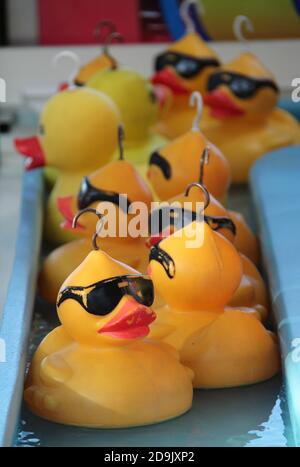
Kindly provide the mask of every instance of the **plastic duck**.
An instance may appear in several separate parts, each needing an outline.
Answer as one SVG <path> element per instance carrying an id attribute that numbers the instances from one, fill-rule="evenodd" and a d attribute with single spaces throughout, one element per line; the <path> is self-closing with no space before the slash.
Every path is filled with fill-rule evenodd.
<path id="1" fill-rule="evenodd" d="M 180 229 L 197 218 L 197 213 L 204 203 L 204 219 L 213 230 L 221 234 L 237 247 L 236 243 L 237 231 L 241 229 L 242 245 L 247 242 L 243 239 L 245 230 L 248 234 L 248 239 L 254 244 L 247 247 L 250 251 L 254 250 L 253 246 L 257 246 L 257 240 L 245 222 L 241 222 L 236 226 L 230 213 L 216 200 L 209 194 L 203 183 L 204 163 L 208 164 L 208 148 L 205 148 L 201 158 L 199 183 L 193 183 L 187 187 L 185 193 L 170 200 L 167 207 L 163 206 L 153 210 L 150 219 L 151 224 L 150 228 L 151 236 L 148 242 L 150 246 L 154 245 L 165 237 Z M 236 290 L 228 304 L 237 307 L 246 307 L 255 308 L 259 313 L 264 322 L 268 316 L 269 302 L 266 286 L 262 277 L 252 261 L 245 256 L 240 254 L 243 267 L 243 273 L 239 287 Z M 168 211 L 164 214 L 170 214 L 170 209 L 173 210 L 173 216 L 167 215 L 163 215 L 164 210 Z"/>
<path id="2" fill-rule="evenodd" d="M 120 112 L 122 121 L 126 129 L 126 136 L 125 147 L 128 160 L 137 164 L 142 165 L 146 163 L 150 154 L 160 146 L 166 144 L 167 140 L 161 136 L 151 131 L 151 128 L 157 120 L 159 112 L 161 98 L 161 94 L 155 92 L 155 89 L 149 81 L 133 69 L 123 67 L 118 69 L 105 70 L 96 74 L 87 82 L 87 86 L 91 88 L 102 92 L 106 94 L 114 101 Z"/>
<path id="3" fill-rule="evenodd" d="M 190 0 L 185 0 L 181 6 L 181 17 L 186 26 L 186 34 L 180 39 L 169 46 L 166 51 L 157 56 L 155 63 L 155 73 L 152 77 L 152 82 L 160 91 L 164 96 L 165 104 L 159 122 L 155 128 L 158 132 L 169 139 L 173 139 L 188 131 L 191 126 L 193 118 L 193 113 L 189 105 L 189 97 L 192 91 L 198 91 L 203 95 L 205 94 L 208 77 L 220 64 L 217 54 L 210 48 L 206 44 L 196 32 L 193 22 L 189 14 Z"/>
<path id="4" fill-rule="evenodd" d="M 195 372 L 194 386 L 198 388 L 213 388 L 237 386 L 256 383 L 270 378 L 278 372 L 280 365 L 278 348 L 275 336 L 262 325 L 259 314 L 251 308 L 225 308 L 241 282 L 243 268 L 240 256 L 234 246 L 220 234 L 214 231 L 204 222 L 195 221 L 179 231 L 164 239 L 152 248 L 150 255 L 149 273 L 157 290 L 166 304 L 157 310 L 158 322 L 156 330 L 154 324 L 152 332 L 154 336 L 174 346 L 180 353 L 181 361 Z"/>
<path id="5" fill-rule="evenodd" d="M 86 84 L 89 79 L 98 72 L 107 69 L 113 69 L 117 68 L 117 63 L 114 57 L 110 54 L 109 49 L 110 44 L 115 40 L 121 42 L 123 39 L 122 35 L 117 32 L 115 26 L 111 21 L 107 20 L 103 20 L 96 26 L 94 35 L 96 39 L 100 39 L 101 34 L 104 28 L 107 28 L 108 34 L 104 38 L 104 45 L 101 54 L 80 68 L 74 79 L 74 83 L 78 86 L 82 86 Z"/>
<path id="6" fill-rule="evenodd" d="M 201 128 L 209 139 L 221 149 L 230 162 L 234 183 L 242 183 L 247 181 L 250 169 L 255 160 L 267 152 L 283 146 L 300 143 L 300 127 L 298 122 L 288 113 L 276 107 L 279 94 L 279 90 L 274 77 L 258 59 L 251 52 L 245 52 L 234 60 L 226 64 L 210 76 L 208 83 L 208 93 L 204 97 L 204 102 L 209 108 L 209 112 L 205 114 L 201 122 Z"/>
<path id="7" fill-rule="evenodd" d="M 119 145 L 120 151 L 119 160 L 111 162 L 88 176 L 83 178 L 77 198 L 71 196 L 59 198 L 58 203 L 59 208 L 65 219 L 62 226 L 69 230 L 72 226 L 72 221 L 77 211 L 86 208 L 94 208 L 106 210 L 110 202 L 116 207 L 116 227 L 124 220 L 128 233 L 125 237 L 116 229 L 113 236 L 102 237 L 102 250 L 111 256 L 145 273 L 148 263 L 149 251 L 145 243 L 146 238 L 142 236 L 133 238 L 130 234 L 128 227 L 133 215 L 127 213 L 132 202 L 143 202 L 150 212 L 152 197 L 150 190 L 133 165 L 123 158 L 123 129 L 119 126 Z M 59 288 L 66 278 L 83 260 L 90 250 L 90 237 L 95 229 L 95 216 L 86 216 L 77 226 L 76 233 L 83 237 L 68 243 L 57 248 L 50 253 L 44 262 L 39 279 L 39 291 L 42 297 L 50 302 L 55 303 Z M 146 230 L 143 235 L 147 234 Z"/>
<path id="8" fill-rule="evenodd" d="M 204 182 L 209 192 L 218 198 L 222 198 L 229 187 L 231 178 L 229 165 L 226 159 L 217 147 L 210 143 L 204 135 L 199 129 L 199 124 L 202 113 L 202 100 L 201 95 L 197 92 L 193 92 L 190 97 L 190 105 L 197 105 L 196 115 L 191 129 L 182 135 L 152 154 L 149 161 L 148 177 L 156 193 L 161 200 L 167 200 L 183 192 L 187 185 L 197 180 L 199 169 L 199 160 L 205 147 L 209 145 L 210 151 L 210 163 L 205 172 L 204 178 Z"/>
<path id="9" fill-rule="evenodd" d="M 226 238 L 233 242 L 237 249 L 257 265 L 260 259 L 260 254 L 258 240 L 249 227 L 241 213 L 227 209 L 215 198 L 209 193 L 209 203 L 206 209 L 206 213 L 208 216 L 224 218 L 231 220 L 234 225 L 228 229 L 228 223 L 225 223 L 225 229 L 219 227 L 218 232 L 224 234 Z M 173 206 L 182 206 L 187 202 L 192 203 L 190 207 L 194 214 L 189 217 L 191 222 L 195 216 L 196 203 L 204 202 L 203 191 L 205 189 L 204 182 L 204 168 L 209 165 L 209 147 L 207 146 L 203 151 L 200 161 L 200 167 L 198 181 L 201 189 L 200 190 L 189 190 L 187 195 L 186 189 L 185 192 L 172 198 L 168 202 Z M 165 227 L 170 229 L 170 225 Z"/>
<path id="10" fill-rule="evenodd" d="M 43 166 L 53 167 L 59 171 L 55 185 L 51 192 L 48 202 L 46 213 L 45 233 L 48 240 L 59 244 L 75 238 L 71 233 L 59 228 L 63 219 L 57 207 L 56 201 L 58 197 L 77 193 L 82 177 L 100 167 L 111 159 L 117 146 L 117 130 L 120 120 L 118 111 L 114 103 L 105 95 L 88 88 L 77 88 L 60 92 L 51 98 L 47 103 L 40 118 L 39 135 L 34 137 L 14 140 L 17 150 L 24 156 L 30 158 L 25 168 L 28 170 Z"/>
<path id="11" fill-rule="evenodd" d="M 93 238 L 93 249 L 80 265 L 66 280 L 60 290 L 57 301 L 57 310 L 61 325 L 48 334 L 35 353 L 26 382 L 24 397 L 31 410 L 38 415 L 52 421 L 65 424 L 89 427 L 108 427 L 112 428 L 152 424 L 175 417 L 185 412 L 192 406 L 192 371 L 181 364 L 177 352 L 163 343 L 146 340 L 150 325 L 156 317 L 150 307 L 153 301 L 153 286 L 151 280 L 134 269 L 112 258 L 104 252 L 98 249 L 96 233 Z"/>

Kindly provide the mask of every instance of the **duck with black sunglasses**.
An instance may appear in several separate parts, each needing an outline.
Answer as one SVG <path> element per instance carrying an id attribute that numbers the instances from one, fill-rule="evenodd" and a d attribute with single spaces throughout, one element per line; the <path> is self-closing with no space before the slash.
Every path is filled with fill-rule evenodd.
<path id="1" fill-rule="evenodd" d="M 280 92 L 274 76 L 259 60 L 256 56 L 249 52 L 244 52 L 234 60 L 222 66 L 211 75 L 207 83 L 207 92 L 204 97 L 204 102 L 208 108 L 204 113 L 201 123 L 201 128 L 209 139 L 218 146 L 228 159 L 232 170 L 233 182 L 240 183 L 247 181 L 250 169 L 255 160 L 267 152 L 281 147 L 300 143 L 300 125 L 289 113 L 276 107 Z"/>
<path id="2" fill-rule="evenodd" d="M 187 131 L 177 138 L 163 146 L 152 154 L 149 159 L 149 167 L 147 175 L 149 180 L 160 200 L 165 201 L 183 192 L 188 184 L 193 182 L 198 179 L 201 154 L 207 145 L 210 149 L 210 163 L 207 167 L 204 176 L 204 181 L 207 188 L 216 198 L 221 199 L 225 196 L 231 181 L 231 174 L 228 161 L 219 149 L 209 141 L 205 134 L 201 132 L 199 127 L 203 109 L 202 98 L 199 92 L 193 92 L 189 97 L 189 101 L 191 108 L 196 106 L 196 110 L 193 109 L 193 120 L 190 127 Z"/>
<path id="3" fill-rule="evenodd" d="M 153 282 L 155 290 L 166 304 L 156 309 L 157 319 L 151 330 L 151 336 L 175 347 L 180 353 L 181 361 L 195 372 L 194 387 L 201 388 L 215 388 L 241 386 L 269 379 L 279 371 L 280 359 L 276 337 L 263 326 L 259 312 L 255 309 L 247 307 L 228 307 L 229 303 L 241 283 L 243 272 L 243 264 L 240 256 L 234 246 L 222 235 L 214 230 L 204 221 L 196 220 L 175 233 L 163 239 L 151 248 L 148 272 Z M 198 236 L 201 229 L 203 234 L 202 240 L 191 246 L 191 241 Z"/>
<path id="4" fill-rule="evenodd" d="M 187 411 L 192 405 L 192 371 L 181 364 L 176 351 L 168 345 L 146 339 L 151 325 L 157 316 L 151 308 L 153 300 L 153 284 L 149 277 L 114 259 L 98 247 L 97 233 L 93 236 L 93 249 L 76 269 L 71 273 L 62 286 L 57 297 L 57 311 L 61 325 L 49 333 L 39 346 L 33 358 L 25 386 L 25 400 L 30 409 L 39 416 L 58 423 L 88 427 L 115 428 L 151 424 L 173 418 Z M 76 223 L 84 210 L 76 218 Z"/>
<path id="5" fill-rule="evenodd" d="M 189 106 L 189 95 L 194 91 L 199 91 L 203 95 L 206 91 L 207 80 L 211 73 L 220 67 L 220 61 L 215 51 L 210 47 L 205 42 L 196 31 L 193 22 L 190 17 L 190 9 L 191 0 L 185 0 L 181 5 L 181 13 L 182 19 L 186 27 L 186 31 L 185 35 L 173 43 L 164 51 L 155 58 L 154 64 L 155 72 L 152 77 L 152 83 L 160 89 L 165 95 L 165 99 L 166 103 L 165 108 L 160 117 L 160 121 L 155 127 L 157 131 L 168 138 L 173 139 L 185 132 L 190 128 L 193 118 L 193 113 Z"/>
<path id="6" fill-rule="evenodd" d="M 199 218 L 199 208 L 203 213 L 203 220 L 210 226 L 212 230 L 219 233 L 235 245 L 239 253 L 243 268 L 243 273 L 240 284 L 228 304 L 234 306 L 255 308 L 264 322 L 267 318 L 269 309 L 269 300 L 266 286 L 262 277 L 251 259 L 257 262 L 259 258 L 258 243 L 256 238 L 242 217 L 238 213 L 226 210 L 208 191 L 203 183 L 204 172 L 209 162 L 209 149 L 207 146 L 201 155 L 199 181 L 191 184 L 186 188 L 185 192 L 169 200 L 169 204 L 153 210 L 149 220 L 151 235 L 148 241 L 149 247 L 154 246 L 165 237 L 181 229 L 183 225 L 187 225 Z M 155 255 L 158 251 L 152 248 L 151 255 Z M 174 215 L 164 215 L 170 213 Z"/>
<path id="7" fill-rule="evenodd" d="M 130 204 L 137 201 L 145 203 L 150 212 L 152 197 L 151 192 L 141 176 L 131 163 L 124 158 L 122 141 L 124 137 L 122 127 L 119 127 L 119 147 L 120 151 L 119 160 L 114 161 L 107 164 L 98 170 L 83 178 L 79 187 L 77 196 L 62 197 L 58 199 L 58 207 L 64 218 L 62 229 L 72 230 L 72 220 L 78 210 L 102 205 L 111 206 L 115 209 L 115 218 L 111 222 L 115 227 L 115 233 L 102 239 L 102 246 L 104 250 L 115 258 L 145 272 L 148 262 L 148 250 L 145 244 L 146 239 L 141 236 L 133 238 L 128 231 L 123 237 L 118 229 L 120 221 L 127 227 L 134 214 L 127 214 Z M 54 303 L 59 289 L 65 279 L 81 262 L 90 250 L 90 243 L 89 239 L 95 229 L 95 216 L 86 216 L 78 223 L 75 231 L 79 238 L 52 251 L 45 260 L 39 278 L 39 293 L 48 301 Z"/>
<path id="8" fill-rule="evenodd" d="M 260 259 L 259 247 L 257 239 L 247 224 L 243 217 L 239 212 L 228 210 L 209 192 L 209 203 L 206 209 L 206 215 L 211 216 L 225 217 L 234 224 L 235 233 L 232 228 L 223 228 L 219 224 L 218 231 L 226 236 L 229 240 L 233 242 L 238 250 L 245 255 L 257 265 Z M 186 206 L 183 212 L 178 212 L 180 221 L 183 215 L 187 216 L 189 222 L 195 220 L 195 212 L 189 213 L 190 209 L 195 210 L 197 202 L 203 202 L 205 193 L 206 186 L 204 182 L 204 176 L 206 171 L 210 169 L 210 157 L 211 149 L 209 145 L 204 148 L 200 159 L 198 171 L 194 179 L 200 190 L 189 189 L 187 194 L 187 188 L 181 193 L 169 199 L 168 202 L 170 206 L 179 205 L 183 207 L 186 202 L 192 203 L 190 207 Z M 150 228 L 151 226 L 151 219 L 156 221 L 157 225 L 152 228 L 152 237 L 158 236 L 166 228 L 170 228 L 169 225 L 160 225 L 160 218 L 158 214 L 171 207 L 160 207 L 152 211 L 150 219 Z M 175 219 L 171 227 L 172 232 L 176 226 Z M 165 216 L 168 221 L 170 216 Z"/>

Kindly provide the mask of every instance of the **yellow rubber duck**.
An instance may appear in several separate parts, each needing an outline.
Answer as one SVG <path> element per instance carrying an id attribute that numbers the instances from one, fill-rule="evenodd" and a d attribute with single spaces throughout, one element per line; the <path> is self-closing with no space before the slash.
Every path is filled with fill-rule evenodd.
<path id="1" fill-rule="evenodd" d="M 258 241 L 256 237 L 247 224 L 242 214 L 236 211 L 226 209 L 214 196 L 209 193 L 209 203 L 205 211 L 208 216 L 226 218 L 230 219 L 234 224 L 233 229 L 228 229 L 228 222 L 225 229 L 219 226 L 218 232 L 224 234 L 236 247 L 238 251 L 239 251 L 249 258 L 256 266 L 260 260 L 260 253 Z M 168 200 L 171 205 L 181 206 L 187 202 L 191 203 L 190 209 L 195 212 L 196 207 L 196 203 L 200 203 L 205 201 L 204 192 L 205 188 L 198 190 L 189 190 L 188 193 L 182 193 Z M 204 150 L 200 159 L 200 166 L 198 179 L 200 188 L 204 186 L 204 167 L 209 167 L 209 147 L 207 146 Z"/>
<path id="2" fill-rule="evenodd" d="M 244 52 L 232 61 L 224 65 L 210 76 L 208 83 L 208 92 L 204 97 L 204 102 L 208 108 L 201 121 L 201 128 L 209 139 L 218 146 L 228 159 L 232 170 L 233 182 L 238 183 L 247 182 L 250 169 L 253 163 L 267 152 L 281 147 L 300 143 L 300 125 L 289 113 L 276 107 L 279 94 L 279 89 L 274 76 L 251 52 Z"/>
<path id="3" fill-rule="evenodd" d="M 234 246 L 220 234 L 212 230 L 206 222 L 195 221 L 161 241 L 151 249 L 149 267 L 148 271 L 156 289 L 166 304 L 156 311 L 158 316 L 157 325 L 152 327 L 152 335 L 157 338 L 174 346 L 180 353 L 181 361 L 195 372 L 194 386 L 198 388 L 213 388 L 239 386 L 254 383 L 268 379 L 277 373 L 280 367 L 280 360 L 276 338 L 272 333 L 266 330 L 260 321 L 260 315 L 256 310 L 249 308 L 226 308 L 227 303 L 231 300 L 241 281 L 243 270 L 241 258 Z"/>
<path id="4" fill-rule="evenodd" d="M 132 237 L 128 227 L 134 215 L 127 212 L 132 202 L 143 202 L 150 212 L 152 197 L 150 190 L 133 165 L 123 158 L 123 129 L 119 127 L 119 143 L 120 151 L 119 160 L 111 162 L 88 176 L 83 178 L 77 197 L 71 196 L 59 198 L 57 203 L 64 218 L 63 227 L 69 230 L 72 228 L 72 222 L 77 210 L 88 208 L 97 208 L 101 212 L 106 210 L 109 203 L 116 207 L 116 217 L 114 221 L 116 228 L 113 236 L 102 237 L 102 250 L 117 260 L 121 261 L 145 273 L 148 263 L 149 250 L 146 245 L 146 238 L 142 236 L 138 237 Z M 78 226 L 76 233 L 83 237 L 63 245 L 52 251 L 45 260 L 39 278 L 39 291 L 42 297 L 50 302 L 55 303 L 59 288 L 66 278 L 83 260 L 90 250 L 90 237 L 95 229 L 96 220 L 94 216 L 85 216 Z M 122 222 L 128 232 L 123 236 L 118 227 Z M 146 230 L 143 235 L 147 234 Z"/>
<path id="5" fill-rule="evenodd" d="M 236 240 L 238 230 L 242 226 L 242 231 L 239 235 L 243 237 L 245 230 L 256 247 L 257 245 L 257 240 L 247 225 L 244 221 L 236 225 L 234 221 L 234 217 L 217 201 L 210 195 L 203 184 L 203 170 L 204 164 L 201 162 L 200 177 L 199 183 L 194 183 L 188 186 L 185 193 L 170 200 L 167 207 L 159 207 L 152 211 L 152 227 L 151 236 L 148 241 L 148 245 L 153 246 L 164 238 L 196 219 L 197 219 L 197 212 L 202 212 L 202 207 L 204 204 L 205 214 L 204 219 L 213 230 L 221 234 L 237 247 Z M 263 279 L 256 267 L 250 259 L 240 253 L 243 269 L 243 273 L 239 287 L 236 290 L 228 304 L 235 307 L 246 307 L 255 308 L 260 314 L 262 320 L 265 321 L 268 315 L 269 303 L 267 289 Z M 170 209 L 174 210 L 174 216 L 165 216 L 166 221 L 164 225 L 156 220 L 164 219 L 163 213 L 166 208 L 170 214 Z M 208 162 L 208 152 L 206 148 L 202 156 L 202 162 Z M 247 250 L 253 250 L 252 245 Z M 242 244 L 246 243 L 243 238 Z M 159 217 L 159 211 L 162 215 Z"/>
<path id="6" fill-rule="evenodd" d="M 155 74 L 151 77 L 152 82 L 160 91 L 164 96 L 165 104 L 158 123 L 155 128 L 158 132 L 169 139 L 173 139 L 188 131 L 191 126 L 193 118 L 193 113 L 189 105 L 189 97 L 192 91 L 198 91 L 203 95 L 205 94 L 207 81 L 210 74 L 220 65 L 220 61 L 217 55 L 201 38 L 196 32 L 192 21 L 188 12 L 190 0 L 185 0 L 181 6 L 181 15 L 186 27 L 186 34 L 181 38 L 173 43 L 162 53 L 156 57 L 155 64 Z"/>
<path id="7" fill-rule="evenodd" d="M 157 120 L 159 112 L 161 95 L 157 93 L 150 82 L 140 74 L 132 69 L 124 67 L 116 69 L 110 69 L 104 70 L 92 76 L 86 83 L 88 87 L 102 92 L 107 95 L 114 101 L 120 112 L 122 121 L 126 130 L 126 135 L 125 148 L 128 160 L 139 165 L 144 165 L 148 159 L 149 155 L 161 145 L 166 144 L 167 140 L 161 136 L 151 131 L 151 128 Z"/>
<path id="8" fill-rule="evenodd" d="M 58 423 L 88 427 L 115 428 L 151 424 L 175 417 L 187 411 L 191 407 L 193 393 L 191 380 L 193 376 L 192 371 L 181 364 L 177 352 L 169 346 L 162 343 L 144 339 L 149 332 L 149 327 L 155 318 L 155 314 L 150 307 L 153 301 L 153 286 L 151 280 L 134 269 L 112 258 L 104 252 L 98 249 L 96 235 L 92 241 L 94 248 L 80 265 L 66 280 L 62 286 L 57 301 L 57 310 L 61 325 L 49 333 L 39 346 L 33 358 L 25 386 L 24 398 L 30 409 L 39 416 Z"/>
<path id="9" fill-rule="evenodd" d="M 210 150 L 210 162 L 204 174 L 204 182 L 209 192 L 219 199 L 224 197 L 229 187 L 231 179 L 230 167 L 226 159 L 218 148 L 208 141 L 206 137 L 199 129 L 199 124 L 202 113 L 202 100 L 201 95 L 197 92 L 193 92 L 190 97 L 190 105 L 197 104 L 197 109 L 193 124 L 190 130 L 153 153 L 150 158 L 147 176 L 159 199 L 163 200 L 167 200 L 183 192 L 187 185 L 197 180 L 199 172 L 199 162 L 205 146 L 209 146 Z"/>
<path id="10" fill-rule="evenodd" d="M 52 190 L 48 201 L 45 218 L 45 234 L 47 239 L 57 245 L 75 238 L 71 233 L 59 228 L 63 219 L 57 207 L 56 201 L 58 197 L 76 194 L 83 176 L 92 172 L 106 163 L 112 158 L 117 145 L 117 131 L 120 120 L 119 113 L 115 105 L 106 95 L 88 88 L 78 88 L 65 90 L 53 96 L 47 103 L 40 118 L 39 135 L 34 137 L 15 140 L 15 145 L 20 154 L 29 158 L 27 169 L 44 166 L 54 167 L 58 171 L 57 180 Z"/>

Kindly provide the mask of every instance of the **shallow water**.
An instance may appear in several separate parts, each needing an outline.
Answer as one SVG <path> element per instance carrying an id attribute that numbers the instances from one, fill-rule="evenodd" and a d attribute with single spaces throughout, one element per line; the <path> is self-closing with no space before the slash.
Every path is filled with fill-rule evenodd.
<path id="1" fill-rule="evenodd" d="M 206 446 L 248 447 L 267 446 L 292 446 L 293 444 L 288 411 L 283 384 L 280 375 L 269 381 L 248 387 L 205 391 L 195 390 L 193 408 L 182 416 L 170 421 L 150 426 L 136 428 L 109 430 L 85 429 L 60 425 L 46 421 L 32 414 L 24 406 L 22 410 L 18 438 L 16 445 L 23 447 L 48 446 L 103 446 L 107 447 L 128 446 L 185 446 L 189 447 Z M 53 308 L 49 308 L 46 313 L 40 314 L 39 310 L 43 304 L 37 302 L 29 349 L 31 355 L 45 334 L 57 324 L 57 317 Z"/>
<path id="2" fill-rule="evenodd" d="M 193 407 L 190 412 L 174 420 L 150 426 L 127 429 L 107 430 L 85 429 L 60 425 L 43 420 L 32 414 L 24 407 L 22 411 L 22 420 L 19 432 L 17 446 L 27 447 L 42 446 L 103 446 L 107 447 L 128 446 L 160 446 L 213 447 L 217 446 L 234 447 L 279 447 L 293 446 L 293 442 L 289 428 L 289 422 L 284 395 L 282 390 L 280 378 L 276 378 L 271 381 L 250 387 L 236 389 L 213 391 L 195 391 Z"/>

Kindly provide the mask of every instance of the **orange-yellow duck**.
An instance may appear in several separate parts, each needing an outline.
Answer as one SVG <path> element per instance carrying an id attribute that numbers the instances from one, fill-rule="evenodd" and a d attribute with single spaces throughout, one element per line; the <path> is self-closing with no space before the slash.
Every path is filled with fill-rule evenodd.
<path id="1" fill-rule="evenodd" d="M 241 258 L 234 246 L 223 236 L 212 230 L 206 222 L 200 222 L 196 220 L 152 247 L 150 255 L 149 273 L 156 289 L 166 304 L 156 310 L 158 318 L 157 325 L 152 327 L 153 336 L 175 347 L 180 353 L 181 361 L 195 372 L 194 386 L 198 388 L 211 388 L 230 387 L 256 383 L 270 378 L 278 372 L 280 367 L 280 359 L 276 337 L 263 326 L 256 310 L 249 308 L 230 308 L 226 306 L 240 285 L 243 272 L 243 266 Z"/>
<path id="2" fill-rule="evenodd" d="M 204 95 L 206 91 L 208 76 L 220 66 L 220 61 L 215 51 L 208 46 L 195 31 L 187 10 L 190 2 L 185 0 L 182 4 L 181 11 L 182 18 L 186 26 L 186 34 L 181 38 L 173 43 L 162 53 L 156 57 L 155 64 L 155 72 L 151 79 L 153 84 L 158 87 L 162 96 L 164 96 L 165 105 L 159 121 L 155 128 L 158 132 L 169 139 L 173 139 L 188 131 L 191 126 L 193 118 L 193 113 L 189 105 L 189 97 L 192 91 L 197 91 Z"/>
<path id="3" fill-rule="evenodd" d="M 62 227 L 68 230 L 72 229 L 72 220 L 78 210 L 89 208 L 96 208 L 105 215 L 107 209 L 113 209 L 116 218 L 107 217 L 109 223 L 114 222 L 115 228 L 102 239 L 102 249 L 111 256 L 145 273 L 148 262 L 148 249 L 145 244 L 147 231 L 135 238 L 130 234 L 129 225 L 134 216 L 129 210 L 133 202 L 142 202 L 150 211 L 152 198 L 150 190 L 143 179 L 131 163 L 124 159 L 123 152 L 123 129 L 119 126 L 119 147 L 120 153 L 119 160 L 113 161 L 92 173 L 88 176 L 83 178 L 76 199 L 75 195 L 58 198 L 58 206 L 64 218 Z M 55 302 L 59 288 L 66 278 L 83 260 L 90 250 L 90 237 L 95 229 L 95 216 L 85 216 L 77 226 L 76 233 L 82 237 L 59 247 L 51 252 L 45 260 L 39 278 L 39 290 L 41 295 L 50 302 Z"/>
<path id="4" fill-rule="evenodd" d="M 46 336 L 35 352 L 25 384 L 24 398 L 30 409 L 39 416 L 58 423 L 88 427 L 115 428 L 150 424 L 173 418 L 185 412 L 191 407 L 193 393 L 191 380 L 193 376 L 192 371 L 181 364 L 177 352 L 166 344 L 145 339 L 149 332 L 149 327 L 155 318 L 155 314 L 150 307 L 153 301 L 153 288 L 151 280 L 134 269 L 112 258 L 106 253 L 100 250 L 95 236 L 93 243 L 94 248 L 65 281 L 60 290 L 57 301 L 57 311 L 61 324 Z"/>

